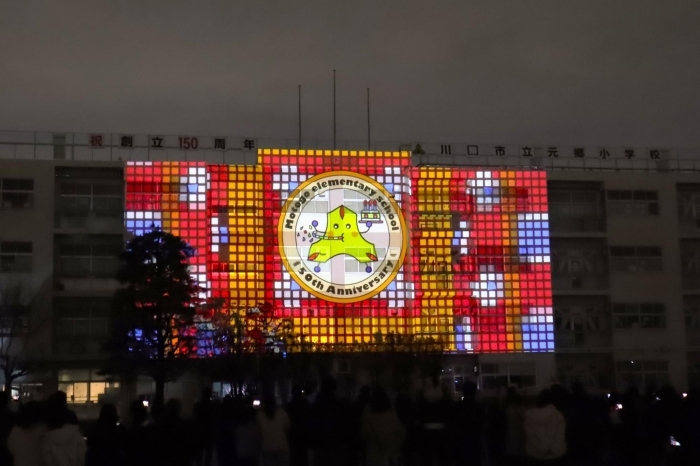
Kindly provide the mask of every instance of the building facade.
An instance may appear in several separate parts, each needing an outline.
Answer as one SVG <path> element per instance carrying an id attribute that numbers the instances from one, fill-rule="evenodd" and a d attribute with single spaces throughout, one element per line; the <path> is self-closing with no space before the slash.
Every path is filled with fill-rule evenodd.
<path id="1" fill-rule="evenodd" d="M 255 148 L 264 141 L 244 139 L 239 150 L 229 138 L 213 138 L 211 147 L 183 147 L 183 138 L 161 137 L 160 147 L 150 147 L 152 137 L 131 136 L 131 148 L 122 136 L 5 133 L 0 143 L 0 284 L 22 283 L 27 290 L 26 356 L 39 363 L 32 373 L 14 382 L 18 393 L 39 395 L 65 389 L 75 403 L 95 403 L 118 391 L 118 384 L 98 374 L 108 333 L 110 300 L 118 284 L 113 279 L 125 238 L 156 225 L 177 233 L 202 250 L 196 270 L 213 294 L 247 306 L 270 300 L 312 339 L 344 343 L 367 342 L 392 332 L 408 331 L 445 341 L 451 353 L 443 376 L 448 380 L 476 379 L 486 391 L 510 385 L 532 389 L 558 381 L 604 390 L 653 387 L 669 382 L 681 390 L 700 385 L 700 187 L 696 162 L 664 159 L 636 160 L 625 158 L 566 159 L 539 152 L 481 156 L 423 144 L 408 154 L 390 143 L 374 152 Z M 287 219 L 306 192 L 298 188 L 311 179 L 311 189 L 327 175 L 347 171 L 373 179 L 397 207 L 375 205 L 368 189 L 344 188 L 342 201 L 332 201 L 339 193 L 311 199 L 297 228 L 313 243 L 292 249 L 307 269 L 317 269 L 319 283 L 352 289 L 383 264 L 393 246 L 406 252 L 401 266 L 365 299 L 343 294 L 338 303 L 320 296 L 312 280 L 304 287 L 306 272 L 293 277 L 279 218 Z M 312 253 L 333 251 L 329 229 L 337 218 L 353 218 L 348 234 L 357 233 L 348 259 L 322 261 Z M 405 222 L 405 246 L 389 237 L 390 224 L 378 229 L 379 221 L 400 212 Z M 512 300 L 500 307 L 489 302 L 489 296 Z M 533 293 L 515 302 L 514 289 Z M 541 307 L 543 321 L 529 321 Z M 146 393 L 150 386 L 146 380 L 137 390 Z M 485 181 L 501 180 L 505 184 L 488 186 Z M 195 387 L 173 394 L 197 393 Z M 505 255 L 503 246 L 518 248 Z M 527 267 L 511 269 L 522 261 Z"/>

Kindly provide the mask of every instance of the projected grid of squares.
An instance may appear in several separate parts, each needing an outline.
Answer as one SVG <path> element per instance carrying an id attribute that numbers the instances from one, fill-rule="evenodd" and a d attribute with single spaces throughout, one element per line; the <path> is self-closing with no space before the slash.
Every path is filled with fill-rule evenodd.
<path id="1" fill-rule="evenodd" d="M 407 280 L 405 268 L 401 268 L 395 279 L 384 290 L 374 297 L 363 302 L 348 304 L 331 303 L 315 297 L 300 287 L 282 265 L 278 250 L 277 237 L 278 221 L 282 207 L 292 193 L 301 183 L 318 174 L 341 170 L 350 171 L 368 176 L 382 185 L 393 196 L 400 208 L 404 209 L 408 201 L 409 183 L 406 170 L 410 164 L 410 154 L 406 152 L 382 152 L 307 150 L 273 150 L 259 151 L 258 162 L 265 174 L 264 199 L 265 223 L 269 226 L 267 233 L 273 248 L 266 252 L 275 259 L 267 265 L 266 276 L 272 280 L 266 284 L 266 300 L 273 303 L 287 317 L 292 318 L 296 329 L 311 341 L 319 343 L 353 344 L 375 342 L 380 334 L 406 333 L 412 319 L 410 314 L 413 291 L 411 283 Z M 357 262 L 348 256 L 346 263 L 346 271 L 353 272 L 352 267 L 358 267 Z M 347 197 L 344 204 L 351 205 L 359 200 Z"/>
<path id="2" fill-rule="evenodd" d="M 439 335 L 459 351 L 480 352 L 537 352 L 554 350 L 549 237 L 545 173 L 541 171 L 490 171 L 431 168 L 413 168 L 412 172 L 411 236 L 412 246 L 411 265 L 416 293 L 415 309 L 420 312 L 420 332 L 429 335 Z"/>
<path id="3" fill-rule="evenodd" d="M 554 351 L 549 239 L 545 173 L 541 171 L 478 170 L 412 167 L 409 152 L 382 152 L 261 149 L 256 166 L 215 165 L 202 162 L 128 162 L 126 171 L 127 191 L 126 228 L 135 234 L 142 234 L 155 224 L 182 237 L 198 250 L 192 269 L 212 297 L 223 298 L 230 308 L 252 307 L 265 301 L 274 305 L 280 317 L 292 318 L 296 332 L 310 342 L 346 345 L 381 341 L 392 331 L 438 342 L 448 351 L 469 352 L 533 352 Z M 379 183 L 393 196 L 406 218 L 409 242 L 404 265 L 386 290 L 363 302 L 348 304 L 331 303 L 317 298 L 300 287 L 286 270 L 279 256 L 277 228 L 282 206 L 298 185 L 319 173 L 344 170 L 367 175 Z"/>

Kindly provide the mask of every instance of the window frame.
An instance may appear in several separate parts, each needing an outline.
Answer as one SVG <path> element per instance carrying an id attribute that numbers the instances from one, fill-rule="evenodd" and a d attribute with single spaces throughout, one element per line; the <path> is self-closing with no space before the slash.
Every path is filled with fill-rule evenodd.
<path id="1" fill-rule="evenodd" d="M 33 242 L 29 241 L 0 241 L 0 273 L 32 273 L 33 269 Z M 28 246 L 29 252 L 23 251 L 13 251 L 10 249 L 17 249 L 19 245 Z M 18 258 L 25 258 L 25 261 L 18 262 Z M 17 268 L 18 263 L 24 266 Z"/>
<path id="2" fill-rule="evenodd" d="M 621 245 L 615 246 L 610 245 L 608 249 L 610 271 L 613 273 L 659 273 L 663 272 L 663 251 L 661 246 L 623 246 Z"/>
<path id="3" fill-rule="evenodd" d="M 659 359 L 657 360 L 615 361 L 615 369 L 616 385 L 621 391 L 629 386 L 627 382 L 623 382 L 623 377 L 627 376 L 636 377 L 641 380 L 641 384 L 632 383 L 642 390 L 646 390 L 650 382 L 649 378 L 654 376 L 655 382 L 655 389 L 669 383 L 670 375 L 668 360 Z M 661 376 L 661 381 L 657 379 Z M 665 366 L 665 369 L 660 367 Z"/>
<path id="4" fill-rule="evenodd" d="M 70 243 L 59 244 L 58 259 L 60 274 L 61 278 L 77 279 L 86 278 L 115 278 L 119 264 L 118 256 L 124 246 L 121 241 L 118 243 L 90 243 L 86 244 Z M 98 249 L 104 247 L 115 247 L 114 253 L 101 254 Z M 74 261 L 77 265 L 81 263 L 83 265 L 73 268 L 73 265 L 67 265 Z M 89 253 L 80 251 L 81 248 L 89 248 Z M 67 252 L 66 249 L 76 248 L 74 252 Z M 87 271 L 83 273 L 79 270 L 82 266 Z M 104 262 L 101 268 L 97 265 Z M 98 251 L 94 251 L 97 247 Z"/>
<path id="5" fill-rule="evenodd" d="M 573 188 L 569 189 L 561 188 L 556 188 L 549 191 L 549 203 L 550 209 L 549 213 L 555 216 L 570 218 L 598 218 L 604 216 L 601 199 L 601 191 L 592 189 L 583 189 Z M 576 197 L 582 197 L 585 195 L 590 195 L 596 198 L 589 201 L 578 199 Z M 595 207 L 594 212 L 587 212 L 591 207 Z"/>
<path id="6" fill-rule="evenodd" d="M 659 195 L 657 190 L 618 190 L 612 189 L 605 191 L 605 197 L 607 212 L 608 216 L 613 217 L 625 218 L 634 217 L 656 217 L 660 216 L 660 210 Z"/>
<path id="7" fill-rule="evenodd" d="M 74 340 L 101 340 L 105 339 L 109 336 L 110 310 L 111 301 L 109 299 L 91 298 L 60 298 L 54 302 L 54 313 L 55 317 L 56 333 L 63 338 Z M 78 330 L 80 325 L 84 325 L 87 330 L 82 332 Z M 64 331 L 69 327 L 72 331 Z M 97 331 L 98 327 L 102 330 Z"/>
<path id="8" fill-rule="evenodd" d="M 508 387 L 515 384 L 518 389 L 537 387 L 537 363 L 528 363 L 481 363 L 479 369 L 479 374 L 482 390 L 497 390 Z M 528 368 L 532 371 L 515 370 L 519 368 Z M 490 378 L 494 380 L 494 385 L 486 381 Z M 526 382 L 526 380 L 531 380 L 531 384 Z M 491 371 L 492 367 L 497 371 Z M 502 385 L 505 381 L 505 386 Z"/>
<path id="9" fill-rule="evenodd" d="M 0 178 L 0 210 L 29 210 L 34 208 L 34 178 Z M 7 186 L 11 182 L 22 182 L 27 183 L 31 186 L 17 187 Z M 18 205 L 20 198 L 19 196 L 26 196 L 26 200 L 21 202 L 21 206 Z M 13 196 L 17 196 L 17 199 L 11 200 Z M 11 205 L 6 205 L 7 202 Z"/>
<path id="10" fill-rule="evenodd" d="M 91 404 L 99 402 L 99 395 L 104 394 L 108 388 L 119 388 L 119 382 L 110 380 L 106 377 L 98 374 L 98 370 L 76 370 L 72 371 L 78 375 L 82 372 L 86 372 L 87 376 L 71 376 L 70 370 L 59 370 L 57 380 L 59 390 L 64 391 L 68 398 L 68 403 L 75 404 Z M 86 395 L 78 400 L 75 399 L 75 391 L 76 385 L 80 386 L 84 386 Z"/>
<path id="11" fill-rule="evenodd" d="M 646 330 L 664 330 L 667 328 L 666 309 L 664 303 L 654 302 L 630 303 L 619 302 L 612 304 L 613 329 L 618 330 L 635 330 L 639 329 Z M 654 321 L 652 320 L 657 319 L 661 322 L 660 325 L 650 326 L 648 323 Z M 648 324 L 645 325 L 645 319 Z"/>
<path id="12" fill-rule="evenodd" d="M 125 198 L 124 187 L 123 183 L 109 183 L 103 184 L 93 181 L 79 180 L 61 182 L 59 186 L 58 198 L 59 210 L 61 215 L 69 217 L 86 217 L 92 215 L 99 218 L 115 218 L 123 216 Z M 101 189 L 106 187 L 117 187 L 121 188 L 120 194 L 112 193 L 96 193 L 96 188 Z M 111 201 L 114 205 L 106 205 L 109 207 L 105 209 L 96 209 L 96 201 Z M 63 192 L 68 188 L 75 188 L 74 192 Z M 78 202 L 86 202 L 86 207 L 80 207 Z M 67 206 L 70 201 L 74 202 L 75 206 Z M 82 189 L 86 192 L 78 192 Z"/>

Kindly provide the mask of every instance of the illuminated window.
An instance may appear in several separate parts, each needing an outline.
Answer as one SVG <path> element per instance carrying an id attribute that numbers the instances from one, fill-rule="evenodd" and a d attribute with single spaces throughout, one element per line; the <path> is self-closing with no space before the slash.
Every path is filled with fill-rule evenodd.
<path id="1" fill-rule="evenodd" d="M 58 389 L 66 393 L 68 402 L 77 404 L 88 403 L 97 403 L 101 401 L 102 396 L 106 395 L 112 389 L 116 389 L 120 386 L 118 382 L 108 381 L 105 376 L 100 375 L 98 370 L 76 369 L 58 370 Z"/>

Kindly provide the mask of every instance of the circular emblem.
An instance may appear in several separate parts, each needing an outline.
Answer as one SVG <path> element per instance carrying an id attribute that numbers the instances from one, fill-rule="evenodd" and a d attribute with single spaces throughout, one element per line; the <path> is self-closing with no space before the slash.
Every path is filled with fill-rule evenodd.
<path id="1" fill-rule="evenodd" d="M 362 301 L 375 296 L 388 286 L 397 274 L 404 260 L 407 244 L 405 220 L 395 200 L 381 185 L 367 176 L 347 171 L 334 171 L 315 176 L 302 183 L 291 195 L 284 205 L 279 220 L 278 228 L 279 250 L 284 265 L 292 277 L 303 289 L 323 300 L 340 303 L 350 303 Z"/>

